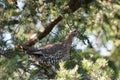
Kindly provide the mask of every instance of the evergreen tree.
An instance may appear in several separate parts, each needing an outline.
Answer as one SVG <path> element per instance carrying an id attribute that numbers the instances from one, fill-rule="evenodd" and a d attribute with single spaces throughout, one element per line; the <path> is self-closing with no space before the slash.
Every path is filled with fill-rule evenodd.
<path id="1" fill-rule="evenodd" d="M 120 1 L 118 0 L 1 0 L 0 3 L 0 80 L 27 80 L 46 79 L 50 78 L 55 79 L 63 79 L 68 80 L 66 79 L 75 80 L 79 79 L 82 80 L 90 79 L 101 80 L 120 80 L 120 53 L 119 55 L 120 49 Z M 79 31 L 78 35 L 74 38 L 70 54 L 70 58 L 68 60 L 59 62 L 56 66 L 56 71 L 46 70 L 39 65 L 32 61 L 31 59 L 21 47 L 21 45 L 27 46 L 31 49 L 35 49 L 39 48 L 43 45 L 52 44 L 62 41 L 64 37 L 69 31 L 73 29 L 73 28 Z"/>

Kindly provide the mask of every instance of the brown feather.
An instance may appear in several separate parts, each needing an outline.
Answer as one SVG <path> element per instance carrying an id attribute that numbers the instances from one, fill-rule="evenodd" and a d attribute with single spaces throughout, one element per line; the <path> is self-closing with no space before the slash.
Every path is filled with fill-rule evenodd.
<path id="1" fill-rule="evenodd" d="M 35 60 L 35 61 L 39 61 L 40 64 L 44 64 L 47 65 L 45 64 L 49 65 L 53 65 L 57 63 L 61 60 L 63 60 L 67 59 L 69 55 L 72 42 L 72 41 L 74 37 L 77 33 L 77 31 L 78 30 L 74 29 L 73 30 L 69 32 L 69 33 L 62 42 L 57 43 L 53 44 L 49 44 L 44 46 L 42 46 L 37 50 L 27 50 L 27 53 L 33 56 L 34 56 Z"/>

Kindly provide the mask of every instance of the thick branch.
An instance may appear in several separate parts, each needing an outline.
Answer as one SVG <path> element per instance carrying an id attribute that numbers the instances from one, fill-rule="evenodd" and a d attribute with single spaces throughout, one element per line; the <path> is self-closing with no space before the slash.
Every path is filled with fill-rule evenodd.
<path id="1" fill-rule="evenodd" d="M 63 17 L 62 16 L 58 16 L 55 20 L 49 23 L 44 26 L 44 30 L 43 31 L 38 33 L 36 36 L 29 40 L 25 42 L 26 47 L 27 46 L 31 46 L 34 45 L 37 41 L 42 39 L 43 38 L 48 34 L 49 34 L 56 24 L 61 21 Z"/>

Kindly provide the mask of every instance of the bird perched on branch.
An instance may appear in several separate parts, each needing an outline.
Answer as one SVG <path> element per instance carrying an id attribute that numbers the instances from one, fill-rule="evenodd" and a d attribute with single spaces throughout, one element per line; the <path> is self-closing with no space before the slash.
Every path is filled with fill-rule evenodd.
<path id="1" fill-rule="evenodd" d="M 37 50 L 28 48 L 29 47 L 22 46 L 23 48 L 23 50 L 25 50 L 27 54 L 33 56 L 31 57 L 35 59 L 34 60 L 39 62 L 40 65 L 45 65 L 49 66 L 54 65 L 60 61 L 60 60 L 64 60 L 68 58 L 69 56 L 71 46 L 72 42 L 72 41 L 74 37 L 78 32 L 76 29 L 72 29 L 74 30 L 71 30 L 62 42 L 57 43 L 53 44 L 50 44 L 43 46 L 38 49 Z"/>

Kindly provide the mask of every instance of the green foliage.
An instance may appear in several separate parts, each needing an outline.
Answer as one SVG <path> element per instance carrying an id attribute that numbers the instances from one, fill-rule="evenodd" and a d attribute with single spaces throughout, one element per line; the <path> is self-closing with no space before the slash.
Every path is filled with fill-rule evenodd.
<path id="1" fill-rule="evenodd" d="M 63 10 L 64 6 L 68 3 L 69 0 L 54 0 L 54 2 L 48 3 L 46 4 L 41 1 L 43 0 L 22 0 L 25 5 L 24 5 L 22 10 L 18 9 L 16 5 L 16 0 L 1 0 L 0 3 L 0 80 L 33 80 L 37 78 L 43 78 L 41 79 L 48 78 L 47 75 L 42 73 L 48 73 L 47 71 L 42 68 L 38 65 L 34 64 L 30 59 L 24 52 L 17 50 L 15 46 L 13 47 L 12 48 L 9 44 L 8 46 L 9 40 L 4 41 L 4 36 L 2 35 L 8 32 L 12 35 L 11 36 L 10 42 L 11 41 L 13 45 L 24 43 L 29 36 L 29 32 L 32 28 L 35 32 L 39 32 L 42 29 L 45 24 L 52 21 L 57 17 L 62 14 L 63 19 L 60 23 L 56 25 L 58 30 L 59 31 L 55 33 L 55 36 L 51 36 L 51 34 L 49 34 L 41 40 L 34 46 L 33 47 L 44 45 L 49 43 L 53 43 L 58 42 L 63 40 L 65 35 L 73 28 L 77 28 L 79 32 L 79 33 L 76 37 L 79 39 L 78 42 L 80 41 L 84 43 L 85 45 L 89 44 L 87 48 L 83 50 L 77 50 L 74 46 L 71 50 L 70 59 L 66 60 L 68 61 L 60 62 L 59 65 L 60 66 L 57 70 L 55 74 L 51 74 L 50 78 L 70 80 L 86 80 L 90 79 L 97 80 L 120 80 L 120 26 L 120 0 L 94 0 L 92 3 L 88 4 L 91 0 L 81 0 L 82 3 L 80 8 L 73 13 L 71 13 L 63 14 Z M 112 54 L 106 58 L 107 57 L 102 57 L 99 53 L 100 51 L 95 50 L 93 44 L 91 43 L 95 41 L 91 41 L 90 43 L 88 35 L 93 34 L 96 36 L 98 43 L 95 43 L 99 46 L 105 46 L 106 42 L 109 40 L 113 41 L 113 49 L 108 51 Z M 30 65 L 34 65 L 33 69 Z M 41 24 L 37 23 L 40 21 Z M 11 1 L 13 2 L 8 2 Z"/>
<path id="2" fill-rule="evenodd" d="M 62 79 L 67 80 L 67 79 L 71 80 L 75 79 L 73 80 L 83 80 L 88 79 L 103 80 L 108 80 L 112 78 L 113 76 L 113 69 L 108 66 L 108 61 L 106 59 L 102 58 L 97 58 L 95 62 L 92 60 L 87 59 L 83 58 L 83 60 L 82 60 L 79 62 L 78 61 L 75 65 L 74 63 L 76 62 L 73 62 L 72 60 L 68 62 L 72 63 L 71 65 L 75 66 L 73 68 L 69 68 L 71 66 L 69 64 L 69 67 L 67 68 L 65 68 L 65 67 L 67 63 L 67 67 L 68 65 L 67 62 L 61 62 L 59 63 L 60 67 L 58 71 L 57 69 L 57 74 L 56 79 L 60 80 Z M 77 64 L 79 63 L 81 63 L 82 64 Z M 80 57 L 79 55 L 78 57 Z"/>
<path id="3" fill-rule="evenodd" d="M 100 80 L 110 80 L 112 76 L 113 72 L 113 70 L 109 68 L 108 64 L 106 60 L 102 58 L 98 58 L 95 63 L 92 61 L 84 59 L 82 61 L 83 68 L 87 70 L 89 72 L 86 72 L 90 75 L 91 79 Z"/>
<path id="4" fill-rule="evenodd" d="M 80 79 L 80 73 L 79 75 L 77 71 L 78 69 L 78 65 L 77 65 L 72 69 L 68 70 L 64 68 L 64 66 L 65 62 L 60 62 L 59 66 L 60 65 L 59 71 L 58 69 L 56 79 L 59 80 L 76 80 Z"/>

